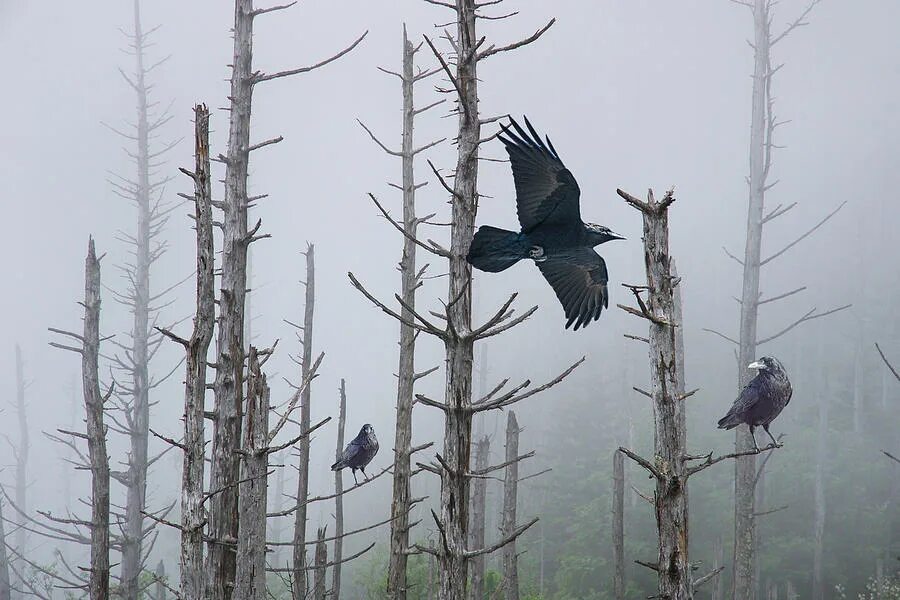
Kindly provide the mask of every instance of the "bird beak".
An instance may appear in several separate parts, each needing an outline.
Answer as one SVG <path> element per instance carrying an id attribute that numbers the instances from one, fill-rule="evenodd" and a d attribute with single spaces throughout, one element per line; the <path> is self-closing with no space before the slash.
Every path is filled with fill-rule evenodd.
<path id="1" fill-rule="evenodd" d="M 763 364 L 757 361 L 754 362 L 749 364 L 747 368 L 750 369 L 761 369 L 763 368 Z"/>
<path id="2" fill-rule="evenodd" d="M 615 240 L 626 240 L 627 238 L 618 234 L 614 232 L 610 231 L 610 237 Z"/>

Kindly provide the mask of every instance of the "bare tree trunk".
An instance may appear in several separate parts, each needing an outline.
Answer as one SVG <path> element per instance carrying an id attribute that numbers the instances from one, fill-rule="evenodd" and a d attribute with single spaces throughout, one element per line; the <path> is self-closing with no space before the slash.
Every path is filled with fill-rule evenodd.
<path id="1" fill-rule="evenodd" d="M 3 515 L 3 499 L 0 495 L 0 600 L 11 600 L 11 590 L 10 569 L 5 528 L 5 521 Z"/>
<path id="2" fill-rule="evenodd" d="M 430 540 L 429 545 L 429 549 L 433 551 L 428 553 L 428 581 L 427 600 L 434 600 L 435 582 L 435 565 L 434 542 Z"/>
<path id="3" fill-rule="evenodd" d="M 275 458 L 275 462 L 278 466 L 276 475 L 275 494 L 269 498 L 271 512 L 279 512 L 283 510 L 284 487 L 286 466 L 285 461 L 284 451 L 280 451 Z M 269 520 L 270 526 L 269 539 L 281 541 L 283 538 L 283 524 L 282 517 L 277 517 Z M 281 565 L 282 550 L 283 546 L 275 546 L 272 550 L 272 562 L 280 567 Z"/>
<path id="4" fill-rule="evenodd" d="M 624 600 L 625 594 L 624 532 L 624 456 L 620 451 L 616 450 L 613 455 L 613 544 L 614 566 L 614 596 L 616 600 Z"/>
<path id="5" fill-rule="evenodd" d="M 519 588 L 516 543 L 513 534 L 516 528 L 517 507 L 519 428 L 514 411 L 508 411 L 506 438 L 506 468 L 504 482 L 504 499 L 503 503 L 502 536 L 512 540 L 502 548 L 504 596 L 506 600 L 519 600 Z"/>
<path id="6" fill-rule="evenodd" d="M 678 370 L 683 361 L 678 356 L 676 331 L 681 325 L 675 303 L 674 288 L 677 284 L 671 265 L 668 240 L 668 207 L 674 200 L 671 191 L 658 203 L 650 190 L 646 203 L 620 190 L 619 194 L 642 213 L 648 300 L 646 304 L 640 298 L 643 287 L 633 287 L 641 309 L 628 310 L 650 321 L 649 352 L 655 426 L 654 445 L 655 465 L 666 465 L 662 469 L 626 450 L 628 455 L 650 471 L 657 481 L 654 499 L 658 533 L 658 560 L 652 567 L 658 574 L 658 592 L 660 597 L 675 600 L 689 599 L 693 597 L 690 563 L 688 557 L 688 533 L 686 489 L 688 474 L 685 463 L 686 450 L 683 412 L 678 406 L 686 396 L 676 391 L 683 388 L 683 374 Z"/>
<path id="7" fill-rule="evenodd" d="M 295 514 L 293 557 L 293 581 L 294 585 L 293 596 L 294 600 L 305 600 L 308 590 L 306 567 L 306 534 L 309 480 L 310 442 L 308 435 L 299 441 L 297 508 Z M 302 335 L 301 373 L 303 382 L 307 380 L 312 364 L 313 321 L 315 296 L 314 245 L 308 245 L 306 253 L 306 271 L 304 321 Z M 306 385 L 301 395 L 301 406 L 300 429 L 304 432 L 310 430 L 310 404 L 311 394 L 310 385 Z"/>
<path id="8" fill-rule="evenodd" d="M 416 335 L 413 327 L 401 322 L 395 433 L 391 536 L 387 591 L 388 597 L 394 600 L 407 600 L 407 550 L 409 546 L 409 529 L 412 422 L 412 410 L 414 402 L 415 364 L 414 360 Z M 419 277 L 416 271 L 416 246 L 414 241 L 419 221 L 415 212 L 415 197 L 413 131 L 415 111 L 413 95 L 415 76 L 413 71 L 415 47 L 408 39 L 404 24 L 403 37 L 403 69 L 402 73 L 403 123 L 401 155 L 402 165 L 403 227 L 405 234 L 400 268 L 401 276 L 402 318 L 409 322 L 414 320 L 415 292 L 419 284 Z"/>
<path id="9" fill-rule="evenodd" d="M 90 238 L 85 269 L 85 288 L 82 363 L 82 376 L 86 418 L 86 427 L 91 475 L 91 508 L 89 594 L 91 600 L 108 600 L 110 571 L 109 552 L 110 473 L 106 443 L 106 427 L 104 423 L 104 403 L 106 399 L 101 392 L 99 379 L 100 313 L 100 264 L 95 252 L 94 241 Z"/>
<path id="10" fill-rule="evenodd" d="M 213 336 L 215 313 L 214 300 L 214 252 L 209 144 L 209 111 L 205 105 L 196 105 L 194 109 L 195 119 L 195 171 L 190 174 L 194 182 L 194 217 L 196 236 L 196 308 L 191 340 L 178 340 L 186 349 L 182 486 L 181 507 L 180 591 L 182 600 L 205 600 L 205 574 L 203 566 L 204 529 L 206 518 L 204 506 L 205 440 L 204 412 L 207 382 L 207 353 Z"/>
<path id="11" fill-rule="evenodd" d="M 325 536 L 325 528 L 319 528 L 317 534 L 317 541 L 315 548 L 313 594 L 314 600 L 325 600 L 326 596 L 326 577 L 327 555 L 327 547 L 324 540 Z"/>
<path id="12" fill-rule="evenodd" d="M 470 531 L 470 548 L 481 548 L 485 546 L 485 528 L 487 479 L 477 477 L 472 484 L 472 505 Z M 485 569 L 486 558 L 483 554 L 474 558 L 472 562 L 471 593 L 471 600 L 484 600 Z M 475 467 L 478 472 L 487 469 L 490 456 L 490 439 L 487 435 L 477 441 L 475 451 Z"/>
<path id="13" fill-rule="evenodd" d="M 244 600 L 266 600 L 266 536 L 267 478 L 269 443 L 268 421 L 269 413 L 269 390 L 265 374 L 261 372 L 256 347 L 250 346 L 248 365 L 246 416 L 243 447 L 241 453 L 243 465 L 240 487 L 239 518 L 240 534 L 237 547 L 234 597 Z"/>
<path id="14" fill-rule="evenodd" d="M 788 581 L 786 585 L 786 600 L 796 600 L 798 596 L 796 592 L 792 582 Z"/>
<path id="15" fill-rule="evenodd" d="M 334 472 L 335 480 L 335 538 L 333 552 L 334 556 L 333 579 L 331 595 L 333 600 L 340 600 L 342 559 L 343 555 L 342 550 L 344 526 L 343 503 L 343 494 L 342 469 Z M 340 384 L 340 402 L 335 461 L 339 460 L 344 447 L 346 412 L 346 396 L 345 381 L 342 377 Z"/>
<path id="16" fill-rule="evenodd" d="M 864 379 L 862 363 L 862 343 L 858 344 L 855 352 L 853 390 L 853 423 L 854 433 L 860 434 L 862 430 L 862 418 L 864 407 Z M 858 335 L 862 336 L 862 332 Z"/>
<path id="17" fill-rule="evenodd" d="M 162 560 L 159 560 L 155 573 L 155 579 L 156 577 L 154 600 L 166 600 L 165 576 L 165 568 Z"/>
<path id="18" fill-rule="evenodd" d="M 250 122 L 253 85 L 252 50 L 253 0 L 235 0 L 235 9 L 233 31 L 234 46 L 229 108 L 229 135 L 226 162 L 220 304 L 216 351 L 215 406 L 210 483 L 210 492 L 218 492 L 209 500 L 209 535 L 213 541 L 208 545 L 207 568 L 208 583 L 206 592 L 210 600 L 230 600 L 234 584 L 235 570 L 235 545 L 238 540 L 238 495 L 240 434 L 243 402 L 244 368 L 244 321 L 247 248 L 250 241 L 247 224 L 248 203 L 247 184 L 250 141 Z"/>
<path id="19" fill-rule="evenodd" d="M 715 577 L 715 581 L 713 582 L 711 600 L 724 600 L 725 596 L 725 579 L 720 571 Z M 714 571 L 724 567 L 724 545 L 721 534 L 717 538 L 715 549 L 715 561 L 713 567 Z"/>
<path id="20" fill-rule="evenodd" d="M 16 374 L 16 407 L 19 429 L 19 445 L 15 451 L 16 467 L 16 505 L 23 513 L 27 513 L 27 468 L 30 446 L 25 398 L 24 365 L 20 347 L 16 343 L 15 348 Z M 24 576 L 26 565 L 24 558 L 28 556 L 26 547 L 27 541 L 27 531 L 25 527 L 19 527 L 16 532 L 16 539 L 15 544 L 17 556 L 22 557 L 17 561 L 18 565 L 17 571 L 20 575 L 17 587 L 23 590 L 22 580 Z M 4 538 L 0 536 L 0 544 Z"/>
<path id="21" fill-rule="evenodd" d="M 825 459 L 828 450 L 827 439 L 828 413 L 828 401 L 824 394 L 819 394 L 816 462 L 814 488 L 814 520 L 813 571 L 812 600 L 825 600 L 825 591 L 823 566 L 824 558 L 824 539 L 826 516 L 826 510 L 824 486 L 825 468 Z"/>

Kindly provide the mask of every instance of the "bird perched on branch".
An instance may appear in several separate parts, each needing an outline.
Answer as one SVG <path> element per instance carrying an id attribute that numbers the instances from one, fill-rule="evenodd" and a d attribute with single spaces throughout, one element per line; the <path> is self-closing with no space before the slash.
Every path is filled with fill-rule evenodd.
<path id="1" fill-rule="evenodd" d="M 368 481 L 369 477 L 365 472 L 365 468 L 371 461 L 379 450 L 379 444 L 374 432 L 374 428 L 369 424 L 364 424 L 357 436 L 347 445 L 337 461 L 331 467 L 331 471 L 338 471 L 347 467 L 351 468 L 355 483 L 359 483 L 356 476 L 356 470 L 360 470 Z"/>
<path id="2" fill-rule="evenodd" d="M 729 411 L 718 423 L 718 428 L 730 430 L 743 423 L 749 425 L 754 447 L 758 450 L 754 434 L 754 428 L 761 425 L 777 447 L 777 442 L 769 430 L 769 426 L 788 404 L 792 395 L 792 386 L 780 361 L 772 357 L 763 357 L 747 366 L 751 369 L 758 369 L 758 373 L 745 387 Z"/>
<path id="3" fill-rule="evenodd" d="M 509 154 L 516 192 L 517 211 L 521 229 L 519 233 L 485 225 L 477 229 L 466 260 L 476 268 L 488 272 L 501 272 L 526 257 L 534 260 L 543 275 L 550 284 L 564 309 L 568 328 L 573 325 L 576 330 L 599 318 L 603 309 L 608 307 L 607 271 L 604 259 L 593 250 L 594 246 L 613 240 L 625 239 L 604 226 L 583 222 L 580 213 L 580 189 L 573 175 L 563 164 L 549 138 L 544 143 L 526 117 L 527 132 L 514 120 L 510 118 L 510 127 L 500 124 L 504 135 L 498 135 Z"/>

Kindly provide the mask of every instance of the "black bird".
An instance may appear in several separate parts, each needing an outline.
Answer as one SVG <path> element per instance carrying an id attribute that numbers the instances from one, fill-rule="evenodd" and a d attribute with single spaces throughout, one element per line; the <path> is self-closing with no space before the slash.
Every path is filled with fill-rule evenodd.
<path id="1" fill-rule="evenodd" d="M 747 366 L 751 369 L 758 369 L 758 373 L 745 387 L 729 411 L 718 423 L 719 429 L 732 429 L 743 423 L 749 425 L 755 448 L 758 450 L 754 434 L 755 427 L 761 425 L 776 446 L 778 443 L 769 430 L 769 426 L 788 404 L 792 395 L 792 386 L 780 361 L 772 357 L 763 357 Z"/>
<path id="2" fill-rule="evenodd" d="M 603 309 L 608 307 L 607 270 L 603 259 L 592 248 L 609 240 L 625 239 L 603 226 L 583 222 L 580 213 L 580 189 L 573 175 L 564 165 L 548 136 L 545 144 L 526 117 L 527 133 L 510 117 L 511 128 L 501 124 L 504 135 L 498 135 L 509 154 L 516 192 L 517 211 L 521 229 L 519 233 L 489 226 L 481 226 L 475 235 L 467 257 L 468 262 L 478 269 L 487 272 L 501 272 L 526 257 L 534 260 L 543 275 L 550 284 L 564 309 L 568 328 L 573 325 L 576 330 L 599 318 Z"/>
<path id="3" fill-rule="evenodd" d="M 360 470 L 368 480 L 368 476 L 364 470 L 378 452 L 379 446 L 373 427 L 369 424 L 364 424 L 357 436 L 347 445 L 339 458 L 331 467 L 331 471 L 338 471 L 347 467 L 351 468 L 355 483 L 359 484 L 356 475 L 356 470 Z"/>

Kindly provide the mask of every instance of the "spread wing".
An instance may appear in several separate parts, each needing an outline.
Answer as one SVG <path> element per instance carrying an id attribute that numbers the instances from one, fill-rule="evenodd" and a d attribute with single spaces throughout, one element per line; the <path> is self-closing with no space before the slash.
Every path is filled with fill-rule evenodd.
<path id="1" fill-rule="evenodd" d="M 579 202 L 580 190 L 574 176 L 563 164 L 549 139 L 544 144 L 526 117 L 525 122 L 529 132 L 524 131 L 515 120 L 509 119 L 514 132 L 501 123 L 501 128 L 505 135 L 498 136 L 505 146 L 510 158 L 516 192 L 518 217 L 523 232 L 527 233 L 541 224 L 575 224 L 581 221 Z"/>
<path id="2" fill-rule="evenodd" d="M 575 324 L 574 330 L 587 325 L 590 321 L 598 319 L 603 309 L 608 307 L 607 270 L 603 258 L 590 248 L 577 248 L 561 254 L 555 254 L 537 264 L 542 274 L 552 287 L 564 309 L 567 320 L 566 329 Z"/>

